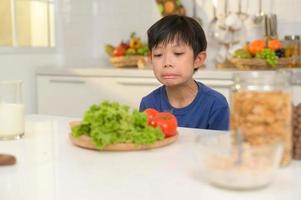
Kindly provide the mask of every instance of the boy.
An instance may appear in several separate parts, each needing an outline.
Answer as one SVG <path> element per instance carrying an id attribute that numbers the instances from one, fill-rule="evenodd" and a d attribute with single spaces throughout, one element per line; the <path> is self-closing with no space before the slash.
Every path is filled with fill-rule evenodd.
<path id="1" fill-rule="evenodd" d="M 193 76 L 194 72 L 203 64 L 206 58 L 206 53 L 207 41 L 202 27 L 192 18 L 184 16 L 170 15 L 161 19 L 151 26 L 147 32 L 148 38 L 148 45 L 151 52 L 151 59 L 154 75 L 163 86 L 158 88 L 142 99 L 139 110 L 143 111 L 147 108 L 153 108 L 161 112 L 172 112 L 176 117 L 178 122 L 178 126 L 183 127 L 222 130 L 227 130 L 229 121 L 229 106 L 224 96 L 200 82 L 194 81 Z"/>

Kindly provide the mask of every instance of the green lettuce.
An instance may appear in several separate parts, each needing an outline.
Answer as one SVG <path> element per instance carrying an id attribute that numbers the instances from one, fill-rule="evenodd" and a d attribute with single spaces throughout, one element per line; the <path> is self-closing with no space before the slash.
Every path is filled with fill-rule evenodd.
<path id="1" fill-rule="evenodd" d="M 100 149 L 104 148 L 108 144 L 126 143 L 141 144 L 151 144 L 156 141 L 164 139 L 164 135 L 160 129 L 158 128 L 151 127 L 147 125 L 147 118 L 146 114 L 142 112 L 138 112 L 136 109 L 132 110 L 126 105 L 122 105 L 117 102 L 104 101 L 97 105 L 92 105 L 85 113 L 83 119 L 80 124 L 72 128 L 72 134 L 74 137 L 78 137 L 82 135 L 87 135 L 91 137 L 95 145 Z"/>

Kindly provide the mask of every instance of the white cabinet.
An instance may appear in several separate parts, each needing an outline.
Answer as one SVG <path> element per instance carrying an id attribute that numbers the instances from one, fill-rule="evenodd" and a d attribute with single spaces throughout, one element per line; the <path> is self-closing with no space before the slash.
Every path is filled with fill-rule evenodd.
<path id="1" fill-rule="evenodd" d="M 39 114 L 68 116 L 75 117 L 82 117 L 83 113 L 87 110 L 90 105 L 99 103 L 104 100 L 118 101 L 119 102 L 130 106 L 133 108 L 139 108 L 139 104 L 143 96 L 144 96 L 161 85 L 154 76 L 152 70 L 122 69 L 117 69 L 73 68 L 71 69 L 52 70 L 46 69 L 37 72 L 37 109 Z M 218 91 L 224 95 L 229 103 L 229 97 L 232 73 L 231 72 L 215 71 L 200 71 L 195 74 L 195 79 Z"/>
<path id="2" fill-rule="evenodd" d="M 51 76 L 37 75 L 38 114 L 57 115 L 79 117 L 83 115 L 84 111 L 87 110 L 90 105 L 99 103 L 100 101 L 105 100 L 120 101 L 118 102 L 126 104 L 134 108 L 139 108 L 139 105 L 141 98 L 159 86 L 159 82 L 152 78 L 136 78 L 138 77 L 131 78 L 109 77 L 91 77 L 69 76 Z"/>
<path id="3" fill-rule="evenodd" d="M 138 109 L 142 97 L 161 85 L 155 78 L 151 70 L 123 69 L 96 69 L 92 68 L 82 69 L 75 69 L 51 70 L 43 70 L 37 72 L 37 109 L 39 114 L 57 115 L 77 117 L 81 117 L 90 105 L 99 103 L 104 100 L 114 100 Z M 195 79 L 218 91 L 224 95 L 229 103 L 229 98 L 232 82 L 232 71 L 205 71 L 200 70 L 195 75 Z M 293 91 L 293 100 L 295 104 L 301 102 L 301 86 L 294 85 L 292 89 Z"/>

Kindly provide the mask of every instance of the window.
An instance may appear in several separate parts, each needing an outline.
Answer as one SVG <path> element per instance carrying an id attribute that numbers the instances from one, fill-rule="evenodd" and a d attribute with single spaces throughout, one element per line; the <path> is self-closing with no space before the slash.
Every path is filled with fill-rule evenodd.
<path id="1" fill-rule="evenodd" d="M 54 4 L 53 0 L 0 0 L 0 11 L 1 15 L 0 20 L 0 47 L 54 47 L 55 43 L 54 16 Z"/>

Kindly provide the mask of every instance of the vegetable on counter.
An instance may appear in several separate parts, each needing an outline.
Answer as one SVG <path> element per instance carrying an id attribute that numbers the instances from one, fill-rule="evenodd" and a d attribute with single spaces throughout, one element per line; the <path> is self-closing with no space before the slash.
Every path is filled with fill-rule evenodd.
<path id="1" fill-rule="evenodd" d="M 167 112 L 159 112 L 156 110 L 152 108 L 149 108 L 144 111 L 147 115 L 148 119 L 148 124 L 153 127 L 159 127 L 165 135 L 166 138 L 169 137 L 176 135 L 177 124 L 177 120 L 175 116 L 171 113 Z"/>
<path id="2" fill-rule="evenodd" d="M 84 115 L 83 119 L 79 125 L 72 128 L 72 136 L 77 137 L 84 135 L 88 135 L 99 149 L 103 148 L 109 144 L 127 143 L 140 144 L 151 144 L 159 140 L 164 140 L 164 135 L 160 128 L 156 128 L 148 125 L 147 120 L 147 115 L 143 112 L 139 112 L 136 110 L 131 111 L 129 107 L 125 105 L 122 105 L 116 102 L 103 101 L 98 105 L 93 105 L 88 109 Z"/>
<path id="3" fill-rule="evenodd" d="M 267 63 L 274 67 L 278 62 L 278 58 L 275 52 L 272 50 L 268 48 L 264 48 L 261 52 L 256 53 L 256 56 L 254 57 L 264 59 L 268 62 Z"/>
<path id="4" fill-rule="evenodd" d="M 238 49 L 233 53 L 233 57 L 235 58 L 250 59 L 256 58 L 265 60 L 270 66 L 275 67 L 278 63 L 278 59 L 284 57 L 285 55 L 285 50 L 286 49 L 282 48 L 282 44 L 280 40 L 276 39 L 270 39 L 266 41 L 265 41 L 261 39 L 256 39 L 258 40 L 254 40 L 249 43 L 245 45 L 245 47 Z"/>
<path id="5" fill-rule="evenodd" d="M 147 44 L 143 42 L 142 42 L 141 38 L 137 36 L 135 32 L 132 32 L 128 41 L 121 41 L 118 45 L 114 47 L 114 46 L 110 44 L 106 44 L 105 47 L 105 52 L 111 57 L 131 56 L 146 56 L 149 54 L 149 50 Z"/>

